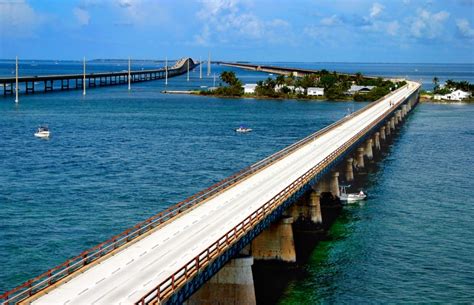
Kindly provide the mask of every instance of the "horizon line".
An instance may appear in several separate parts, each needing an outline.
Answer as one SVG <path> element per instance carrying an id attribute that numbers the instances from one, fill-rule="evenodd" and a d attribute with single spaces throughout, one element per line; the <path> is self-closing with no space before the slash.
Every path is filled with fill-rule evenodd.
<path id="1" fill-rule="evenodd" d="M 247 63 L 331 63 L 354 64 L 431 64 L 435 65 L 452 64 L 463 64 L 474 65 L 474 62 L 403 62 L 401 61 L 397 62 L 381 61 L 377 62 L 361 61 L 288 61 L 278 60 L 274 61 L 242 60 L 211 60 L 211 62 L 224 62 Z M 19 61 L 50 61 L 73 62 L 82 62 L 82 59 L 41 59 L 27 58 L 23 59 L 19 58 Z M 128 61 L 128 58 L 94 58 L 85 61 Z M 167 59 L 133 59 L 132 57 L 132 61 L 164 61 Z M 7 58 L 0 58 L 0 61 L 15 61 L 15 58 L 11 59 Z M 173 60 L 179 60 L 177 59 L 168 59 L 168 61 Z M 193 57 L 190 58 L 194 59 Z"/>

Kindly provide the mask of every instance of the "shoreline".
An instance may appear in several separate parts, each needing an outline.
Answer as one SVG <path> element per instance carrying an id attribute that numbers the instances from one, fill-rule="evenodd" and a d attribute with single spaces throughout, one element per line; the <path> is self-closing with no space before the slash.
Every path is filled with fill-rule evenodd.
<path id="1" fill-rule="evenodd" d="M 245 99 L 268 100 L 287 100 L 310 101 L 319 101 L 342 102 L 371 102 L 369 101 L 357 101 L 353 99 L 337 99 L 331 100 L 325 97 L 323 98 L 318 98 L 314 97 L 312 98 L 308 98 L 300 97 L 302 98 L 294 97 L 280 97 L 260 96 L 246 95 L 238 96 L 234 96 L 211 94 L 201 94 L 200 91 L 192 90 L 165 90 L 160 93 L 167 94 L 182 94 L 200 96 L 205 97 L 209 97 L 231 99 Z"/>
<path id="2" fill-rule="evenodd" d="M 357 101 L 353 99 L 338 99 L 330 100 L 326 98 L 312 98 L 284 97 L 276 97 L 254 96 L 247 95 L 237 96 L 231 96 L 211 94 L 207 95 L 205 94 L 201 94 L 200 91 L 194 90 L 164 90 L 160 93 L 167 94 L 176 94 L 193 95 L 197 96 L 218 98 L 231 99 L 244 99 L 267 100 L 285 100 L 308 101 L 312 101 L 319 102 L 317 101 L 326 102 L 356 102 L 354 103 L 362 102 L 366 102 L 370 103 L 372 101 Z M 459 105 L 464 104 L 474 104 L 474 101 L 453 101 L 435 100 L 428 98 L 420 96 L 420 103 L 443 104 Z"/>

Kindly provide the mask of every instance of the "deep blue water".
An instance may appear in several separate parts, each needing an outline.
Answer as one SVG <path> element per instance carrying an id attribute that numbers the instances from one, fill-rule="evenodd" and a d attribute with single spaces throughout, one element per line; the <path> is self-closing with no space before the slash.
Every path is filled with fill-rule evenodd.
<path id="1" fill-rule="evenodd" d="M 74 91 L 20 96 L 20 104 L 15 106 L 11 97 L 0 98 L 0 125 L 5 129 L 0 145 L 0 291 L 7 290 L 181 200 L 344 116 L 349 108 L 360 108 L 364 103 L 316 102 L 243 99 L 236 100 L 182 95 L 163 95 L 164 81 L 136 83 L 130 93 L 122 86 L 91 89 L 84 98 L 79 91 Z M 379 171 L 369 177 L 368 190 L 372 197 L 364 205 L 347 208 L 331 230 L 329 241 L 321 243 L 315 250 L 307 267 L 310 275 L 289 285 L 281 304 L 347 303 L 378 302 L 469 302 L 473 300 L 474 266 L 473 250 L 474 212 L 471 193 L 474 107 L 469 105 L 437 105 L 425 104 L 418 107 L 405 125 Z M 212 85 L 212 78 L 198 79 L 198 71 L 193 71 L 189 84 L 184 77 L 170 79 L 169 88 L 178 89 Z M 35 126 L 48 123 L 53 134 L 50 140 L 40 140 L 33 137 Z M 245 83 L 254 82 L 269 75 L 235 70 Z M 252 134 L 236 135 L 232 129 L 241 124 L 247 124 L 255 130 Z M 72 63 L 65 73 L 72 73 L 81 63 Z M 0 75 L 11 68 L 9 64 L 0 64 Z M 61 71 L 53 61 L 49 72 Z M 112 70 L 110 65 L 96 69 Z M 448 73 L 457 73 L 457 65 Z M 216 74 L 222 68 L 214 67 Z"/>

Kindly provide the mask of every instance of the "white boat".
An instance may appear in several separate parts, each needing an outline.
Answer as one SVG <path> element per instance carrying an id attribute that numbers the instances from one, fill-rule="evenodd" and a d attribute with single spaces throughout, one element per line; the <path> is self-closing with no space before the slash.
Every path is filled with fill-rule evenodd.
<path id="1" fill-rule="evenodd" d="M 361 189 L 359 193 L 348 193 L 347 194 L 346 189 L 348 186 L 341 186 L 340 189 L 340 195 L 339 197 L 341 201 L 349 203 L 365 200 L 367 198 L 367 194 L 365 194 Z"/>
<path id="2" fill-rule="evenodd" d="M 243 126 L 239 126 L 241 127 L 235 129 L 235 132 L 242 133 L 247 133 L 253 131 L 251 130 L 253 129 L 249 128 Z"/>
<path id="3" fill-rule="evenodd" d="M 44 138 L 48 138 L 50 136 L 50 132 L 48 127 L 46 126 L 40 126 L 34 134 L 35 137 Z"/>

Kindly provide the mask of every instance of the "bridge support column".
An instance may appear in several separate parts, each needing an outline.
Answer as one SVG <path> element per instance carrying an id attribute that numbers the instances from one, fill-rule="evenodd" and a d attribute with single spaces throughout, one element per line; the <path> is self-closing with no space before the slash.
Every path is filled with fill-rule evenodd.
<path id="1" fill-rule="evenodd" d="M 356 153 L 357 165 L 358 168 L 363 168 L 365 167 L 364 160 L 364 148 L 360 147 L 361 148 L 358 148 Z"/>
<path id="2" fill-rule="evenodd" d="M 345 177 L 347 182 L 349 182 L 354 180 L 353 165 L 354 160 L 353 158 L 350 158 L 346 159 L 346 166 Z"/>
<path id="3" fill-rule="evenodd" d="M 396 114 L 396 118 L 397 122 L 395 123 L 399 124 L 402 120 L 402 112 L 401 110 L 397 110 Z"/>
<path id="4" fill-rule="evenodd" d="M 374 138 L 375 148 L 378 150 L 380 150 L 380 132 L 376 132 Z"/>
<path id="5" fill-rule="evenodd" d="M 386 124 L 386 135 L 389 136 L 390 136 L 391 132 L 391 122 L 389 119 Z"/>
<path id="6" fill-rule="evenodd" d="M 339 172 L 331 172 L 330 190 L 333 196 L 340 196 L 339 181 Z"/>
<path id="7" fill-rule="evenodd" d="M 380 138 L 383 142 L 384 141 L 386 140 L 386 136 L 385 132 L 386 128 L 385 126 L 382 126 L 380 130 Z"/>
<path id="8" fill-rule="evenodd" d="M 221 304 L 239 305 L 242 304 L 256 305 L 256 301 L 254 284 L 252 271 L 253 257 L 242 257 L 232 259 L 184 303 L 188 305 Z"/>
<path id="9" fill-rule="evenodd" d="M 322 217 L 320 203 L 320 193 L 316 191 L 312 191 L 310 194 L 309 203 L 308 201 L 309 209 L 309 215 L 312 223 L 315 224 L 321 224 L 322 222 Z"/>
<path id="10" fill-rule="evenodd" d="M 365 155 L 369 158 L 367 159 L 371 159 L 373 158 L 372 143 L 373 142 L 372 139 L 368 139 L 366 142 L 365 147 Z"/>
<path id="11" fill-rule="evenodd" d="M 392 117 L 390 120 L 390 127 L 393 131 L 395 128 L 395 117 Z"/>
<path id="12" fill-rule="evenodd" d="M 277 223 L 272 224 L 253 240 L 251 245 L 253 257 L 258 260 L 277 260 L 285 262 L 296 262 L 296 253 L 292 227 L 293 217 L 285 217 Z"/>

